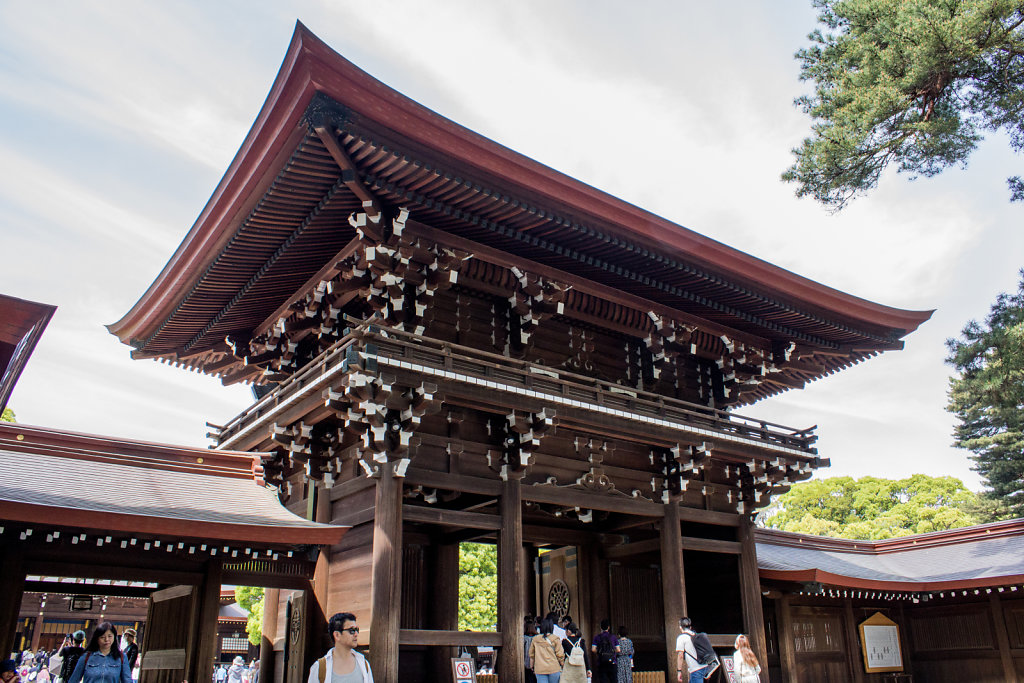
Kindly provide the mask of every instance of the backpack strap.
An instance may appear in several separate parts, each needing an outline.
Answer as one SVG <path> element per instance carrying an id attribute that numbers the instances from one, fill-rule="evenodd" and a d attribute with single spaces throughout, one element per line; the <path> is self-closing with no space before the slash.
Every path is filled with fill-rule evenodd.
<path id="1" fill-rule="evenodd" d="M 319 683 L 325 683 L 326 677 L 326 657 L 318 659 L 318 677 Z"/>
<path id="2" fill-rule="evenodd" d="M 84 667 L 88 666 L 89 657 L 91 656 L 91 651 L 86 653 L 85 658 L 85 662 Z M 83 677 L 84 675 L 84 669 L 83 671 Z"/>

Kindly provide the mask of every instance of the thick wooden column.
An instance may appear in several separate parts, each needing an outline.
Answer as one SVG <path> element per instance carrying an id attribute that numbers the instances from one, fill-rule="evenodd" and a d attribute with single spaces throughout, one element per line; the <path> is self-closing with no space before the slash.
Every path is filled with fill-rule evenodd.
<path id="1" fill-rule="evenodd" d="M 190 660 L 186 672 L 186 681 L 212 681 L 213 662 L 217 646 L 217 624 L 221 586 L 222 564 L 220 559 L 211 559 L 206 564 L 206 572 L 196 594 L 198 619 L 194 642 L 191 649 L 194 655 Z"/>
<path id="2" fill-rule="evenodd" d="M 780 656 L 780 665 L 782 672 L 782 683 L 794 683 L 797 679 L 797 671 L 795 650 L 793 640 L 793 635 L 791 609 L 791 595 L 785 594 L 778 600 L 778 636 Z"/>
<path id="3" fill-rule="evenodd" d="M 331 547 L 323 546 L 318 554 L 311 586 L 311 591 L 305 612 L 306 644 L 304 662 L 306 669 L 334 644 L 327 634 L 327 621 L 330 617 L 328 602 L 328 590 L 330 571 Z M 312 505 L 312 521 L 323 523 L 331 523 L 331 512 L 330 491 L 323 486 L 322 482 L 317 482 L 310 494 L 316 497 Z"/>
<path id="4" fill-rule="evenodd" d="M 458 631 L 459 545 L 454 543 L 431 545 L 428 557 L 431 596 L 427 611 L 427 628 L 433 630 Z M 451 669 L 450 658 L 456 655 L 456 648 L 448 646 L 435 646 L 430 648 L 429 660 L 432 673 L 430 680 L 443 681 L 451 677 Z"/>
<path id="5" fill-rule="evenodd" d="M 679 619 L 687 614 L 687 610 L 681 529 L 680 524 L 679 499 L 674 495 L 665 508 L 665 513 L 661 529 L 661 562 L 663 590 L 665 641 L 667 661 L 667 680 L 675 680 L 674 674 L 677 666 L 675 643 L 679 632 Z"/>
<path id="6" fill-rule="evenodd" d="M 6 659 L 8 653 L 12 652 L 22 598 L 25 576 L 22 552 L 11 544 L 0 546 L 0 574 L 3 578 L 3 588 L 0 592 L 0 651 Z"/>
<path id="7" fill-rule="evenodd" d="M 853 673 L 854 683 L 863 683 L 865 674 L 859 643 L 859 631 L 853 607 L 852 599 L 844 598 L 844 613 L 847 632 L 847 652 L 849 665 Z"/>
<path id="8" fill-rule="evenodd" d="M 502 528 L 499 533 L 498 562 L 498 617 L 502 643 L 498 656 L 497 672 L 502 683 L 522 683 L 525 679 L 525 663 L 521 637 L 524 618 L 522 592 L 523 582 L 523 567 L 522 500 L 521 481 L 517 473 L 510 473 L 503 485 L 500 501 Z"/>
<path id="9" fill-rule="evenodd" d="M 274 645 L 278 635 L 277 631 L 280 597 L 280 590 L 275 588 L 267 588 L 264 593 L 262 631 L 260 650 L 260 679 L 266 683 L 274 683 L 275 659 Z"/>
<path id="10" fill-rule="evenodd" d="M 754 533 L 754 525 L 751 518 L 744 516 L 740 519 L 738 534 L 742 552 L 739 557 L 739 572 L 741 596 L 744 624 L 752 649 L 759 662 L 767 662 L 767 650 L 764 625 L 762 595 L 758 571 Z M 763 666 L 765 674 L 762 678 L 767 678 L 767 667 Z"/>
<path id="11" fill-rule="evenodd" d="M 1019 682 L 1011 651 L 1002 605 L 998 593 L 993 592 L 989 595 L 993 622 L 1004 673 L 1004 680 L 1008 683 L 1015 683 Z M 904 653 L 905 658 L 909 659 L 908 653 Z"/>
<path id="12" fill-rule="evenodd" d="M 375 681 L 379 683 L 399 683 L 398 671 L 399 657 L 399 636 L 401 604 L 402 532 L 402 480 L 394 475 L 393 463 L 381 463 L 375 499 L 372 553 L 372 583 L 371 592 L 372 614 L 369 657 Z"/>

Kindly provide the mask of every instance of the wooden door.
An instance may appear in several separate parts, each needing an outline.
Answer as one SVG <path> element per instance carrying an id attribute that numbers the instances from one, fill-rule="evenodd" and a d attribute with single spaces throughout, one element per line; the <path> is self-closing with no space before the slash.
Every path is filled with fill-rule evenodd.
<path id="1" fill-rule="evenodd" d="M 192 648 L 191 635 L 194 631 L 197 614 L 197 586 L 178 585 L 152 592 L 146 623 L 145 641 L 142 645 L 142 662 L 140 674 L 140 683 L 180 683 L 187 678 L 186 673 L 189 655 Z"/>

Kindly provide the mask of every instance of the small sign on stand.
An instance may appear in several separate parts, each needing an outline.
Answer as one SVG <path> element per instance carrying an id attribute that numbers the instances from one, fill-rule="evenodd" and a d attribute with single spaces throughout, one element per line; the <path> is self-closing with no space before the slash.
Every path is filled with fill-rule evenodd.
<path id="1" fill-rule="evenodd" d="M 899 626 L 880 612 L 877 612 L 859 625 L 861 643 L 866 673 L 900 672 L 904 670 L 900 645 Z"/>
<path id="2" fill-rule="evenodd" d="M 452 658 L 453 679 L 455 683 L 477 683 L 475 664 L 473 658 L 463 657 L 458 658 Z"/>

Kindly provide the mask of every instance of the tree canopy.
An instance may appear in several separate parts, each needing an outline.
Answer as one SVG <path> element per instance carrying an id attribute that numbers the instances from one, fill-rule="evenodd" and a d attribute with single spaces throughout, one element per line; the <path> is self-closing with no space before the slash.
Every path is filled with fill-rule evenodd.
<path id="1" fill-rule="evenodd" d="M 491 631 L 496 629 L 497 619 L 497 547 L 491 544 L 461 543 L 459 553 L 459 593 L 458 630 Z"/>
<path id="2" fill-rule="evenodd" d="M 244 609 L 249 612 L 246 628 L 249 642 L 254 645 L 260 645 L 262 636 L 262 622 L 264 609 L 264 588 L 258 587 L 236 586 L 235 591 L 236 602 Z"/>
<path id="3" fill-rule="evenodd" d="M 949 355 L 947 360 L 959 374 L 950 379 L 948 410 L 958 418 L 953 437 L 955 445 L 973 452 L 974 467 L 991 490 L 985 494 L 1001 508 L 999 516 L 1012 517 L 1024 516 L 1024 270 L 1016 293 L 999 295 L 984 322 L 971 321 L 964 327 L 960 338 L 947 340 Z"/>
<path id="4" fill-rule="evenodd" d="M 16 422 L 15 415 L 12 409 L 8 407 L 4 409 L 0 415 L 0 421 L 9 422 L 13 423 Z"/>
<path id="5" fill-rule="evenodd" d="M 878 540 L 972 525 L 978 523 L 976 495 L 967 489 L 961 481 L 953 477 L 931 477 L 921 473 L 902 479 L 835 477 L 799 483 L 779 498 L 762 520 L 765 526 L 786 531 L 853 539 Z"/>
<path id="6" fill-rule="evenodd" d="M 1014 152 L 1024 149 L 1024 5 L 1020 0 L 814 0 L 822 27 L 808 35 L 812 45 L 797 52 L 802 80 L 813 82 L 814 92 L 795 101 L 813 120 L 812 135 L 793 151 L 796 161 L 781 177 L 798 185 L 797 196 L 809 195 L 834 209 L 842 209 L 850 199 L 875 187 L 883 170 L 891 165 L 913 177 L 935 175 L 950 166 L 964 166 L 985 131 L 1005 131 Z M 1024 182 L 1018 177 L 1008 179 L 1012 200 L 1024 200 Z"/>

